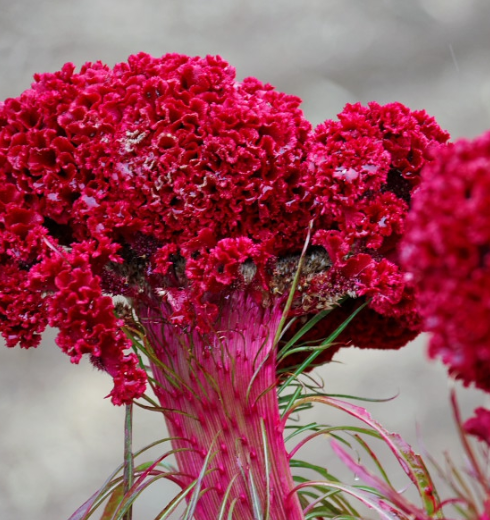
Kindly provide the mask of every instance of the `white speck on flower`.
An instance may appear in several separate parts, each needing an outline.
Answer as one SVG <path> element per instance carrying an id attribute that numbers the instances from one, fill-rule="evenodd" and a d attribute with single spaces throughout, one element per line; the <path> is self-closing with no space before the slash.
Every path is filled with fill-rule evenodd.
<path id="1" fill-rule="evenodd" d="M 345 181 L 350 182 L 355 179 L 359 178 L 359 172 L 352 168 L 337 168 L 334 174 L 334 178 L 343 178 Z"/>
<path id="2" fill-rule="evenodd" d="M 88 195 L 83 195 L 82 198 L 83 202 L 90 208 L 98 207 L 99 205 L 99 204 L 94 197 L 86 196 Z"/>
<path id="3" fill-rule="evenodd" d="M 117 168 L 119 172 L 122 176 L 123 178 L 128 179 L 133 177 L 133 173 L 128 164 L 126 163 L 117 163 Z"/>
<path id="4" fill-rule="evenodd" d="M 363 166 L 363 171 L 367 173 L 372 174 L 376 173 L 378 170 L 378 166 L 369 164 Z"/>

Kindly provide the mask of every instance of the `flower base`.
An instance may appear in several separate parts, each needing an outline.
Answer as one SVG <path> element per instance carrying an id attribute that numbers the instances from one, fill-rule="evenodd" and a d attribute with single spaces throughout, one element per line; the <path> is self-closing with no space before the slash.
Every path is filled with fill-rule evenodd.
<path id="1" fill-rule="evenodd" d="M 196 488 L 201 491 L 194 518 L 201 520 L 216 520 L 223 511 L 227 514 L 233 509 L 233 517 L 242 520 L 267 518 L 271 520 L 299 520 L 304 518 L 297 495 L 290 492 L 294 487 L 283 437 L 283 425 L 280 417 L 276 387 L 276 353 L 273 344 L 282 311 L 280 304 L 265 309 L 244 292 L 237 292 L 225 299 L 213 332 L 204 334 L 172 325 L 167 320 L 170 310 L 165 303 L 158 309 L 147 310 L 141 318 L 159 363 L 153 363 L 152 369 L 157 383 L 157 396 L 164 410 L 169 432 L 175 439 L 173 445 L 184 486 L 197 481 Z"/>

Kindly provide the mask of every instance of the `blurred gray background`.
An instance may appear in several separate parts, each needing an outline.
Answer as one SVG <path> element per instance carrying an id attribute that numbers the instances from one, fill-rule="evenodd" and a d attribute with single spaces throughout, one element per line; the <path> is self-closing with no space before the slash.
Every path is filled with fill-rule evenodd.
<path id="1" fill-rule="evenodd" d="M 16 96 L 29 87 L 33 73 L 58 70 L 68 60 L 78 65 L 99 59 L 111 65 L 141 50 L 158 56 L 171 51 L 193 55 L 220 54 L 236 68 L 238 77 L 255 76 L 303 99 L 306 116 L 315 124 L 335 116 L 347 102 L 400 101 L 415 109 L 427 109 L 454 137 L 473 137 L 490 127 L 490 1 L 484 0 L 16 0 L 0 0 L 0 99 Z M 123 412 L 103 398 L 112 388 L 109 378 L 93 369 L 87 361 L 76 367 L 55 347 L 52 331 L 38 350 L 0 349 L 0 520 L 64 520 L 99 487 L 122 460 Z M 457 454 L 458 444 L 448 405 L 448 385 L 443 366 L 426 360 L 424 338 L 398 352 L 345 351 L 321 373 L 330 392 L 381 397 L 400 396 L 388 403 L 368 405 L 370 411 L 389 428 L 417 445 L 416 424 L 420 425 L 425 444 L 433 454 L 448 450 Z M 135 445 L 139 447 L 165 435 L 162 419 L 146 411 L 136 415 Z M 152 519 L 175 490 L 158 484 L 138 505 L 135 520 Z M 459 390 L 464 416 L 486 398 L 475 391 Z M 326 440 L 315 446 L 314 462 L 336 466 Z M 317 412 L 324 422 L 344 421 L 325 408 Z"/>

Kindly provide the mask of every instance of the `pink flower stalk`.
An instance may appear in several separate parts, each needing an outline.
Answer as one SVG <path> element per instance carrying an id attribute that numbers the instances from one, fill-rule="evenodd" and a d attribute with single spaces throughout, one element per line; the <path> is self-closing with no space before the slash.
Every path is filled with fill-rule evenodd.
<path id="1" fill-rule="evenodd" d="M 54 74 L 37 75 L 31 90 L 0 105 L 0 328 L 8 346 L 36 347 L 47 324 L 59 329 L 57 344 L 77 363 L 84 354 L 114 378 L 113 403 L 128 403 L 144 394 L 147 378 L 123 330 L 123 314 L 116 314 L 112 296 L 125 296 L 147 340 L 156 393 L 173 437 L 183 487 L 198 479 L 204 492 L 197 505 L 196 518 L 215 520 L 227 493 L 237 518 L 245 520 L 267 510 L 271 520 L 304 518 L 290 472 L 276 392 L 277 345 L 276 334 L 310 228 L 311 234 L 290 315 L 306 318 L 328 308 L 331 312 L 310 339 L 329 334 L 356 308 L 368 300 L 365 318 L 352 323 L 340 339 L 342 345 L 399 348 L 420 331 L 420 320 L 414 306 L 413 287 L 400 268 L 396 247 L 404 229 L 404 221 L 421 168 L 430 160 L 433 147 L 442 148 L 448 137 L 425 112 L 412 112 L 400 104 L 347 105 L 338 122 L 328 121 L 312 132 L 299 107 L 300 101 L 252 78 L 236 83 L 233 69 L 219 57 L 194 58 L 173 54 L 156 59 L 141 53 L 111 69 L 100 63 L 84 65 L 78 74 L 70 63 Z M 302 359 L 292 356 L 281 362 L 287 369 Z"/>
<path id="2" fill-rule="evenodd" d="M 467 385 L 474 383 L 479 388 L 490 392 L 490 150 L 490 132 L 471 142 L 462 140 L 439 152 L 436 160 L 424 168 L 421 188 L 414 199 L 412 211 L 408 218 L 407 231 L 401 250 L 402 260 L 417 286 L 420 312 L 424 319 L 425 328 L 432 333 L 429 348 L 430 357 L 439 357 L 449 368 L 449 373 Z"/>

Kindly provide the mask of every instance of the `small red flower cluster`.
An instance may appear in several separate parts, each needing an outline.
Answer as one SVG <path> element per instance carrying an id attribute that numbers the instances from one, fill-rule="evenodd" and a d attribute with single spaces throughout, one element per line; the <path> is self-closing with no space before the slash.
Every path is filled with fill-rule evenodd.
<path id="1" fill-rule="evenodd" d="M 476 437 L 476 438 L 490 447 L 490 411 L 486 409 L 480 407 L 475 410 L 475 416 L 467 420 L 464 424 L 464 428 L 467 433 Z"/>
<path id="2" fill-rule="evenodd" d="M 373 102 L 367 108 L 360 105 L 348 105 L 339 116 L 339 121 L 327 121 L 316 129 L 309 157 L 309 172 L 313 179 L 309 179 L 309 185 L 321 207 L 321 215 L 330 220 L 335 221 L 344 242 L 350 246 L 360 240 L 363 247 L 374 250 L 392 248 L 392 240 L 386 241 L 387 237 L 399 236 L 403 231 L 403 222 L 412 190 L 420 183 L 420 170 L 430 157 L 431 145 L 447 141 L 448 135 L 423 111 L 411 111 L 398 102 L 383 106 Z"/>
<path id="3" fill-rule="evenodd" d="M 408 210 L 412 192 L 420 184 L 420 170 L 432 157 L 434 151 L 450 138 L 425 111 L 411 111 L 398 102 L 383 106 L 373 102 L 366 108 L 359 104 L 347 105 L 337 121 L 327 121 L 316 129 L 309 151 L 305 184 L 309 192 L 314 194 L 318 215 L 316 226 L 320 229 L 313 235 L 313 243 L 326 248 L 333 265 L 328 271 L 317 276 L 312 283 L 313 292 L 318 294 L 345 293 L 352 289 L 358 299 L 331 312 L 315 331 L 316 337 L 325 337 L 344 321 L 367 297 L 372 299 L 362 319 L 354 320 L 336 341 L 340 345 L 354 345 L 365 348 L 399 348 L 415 337 L 421 330 L 420 318 L 416 311 L 413 287 L 405 279 L 399 267 L 397 245 L 404 231 L 404 221 Z M 328 349 L 324 358 L 330 358 L 335 349 Z"/>
<path id="4" fill-rule="evenodd" d="M 144 392 L 145 378 L 115 316 L 111 296 L 122 295 L 146 305 L 162 297 L 174 310 L 172 318 L 176 324 L 204 326 L 218 314 L 220 294 L 246 287 L 264 302 L 282 292 L 272 285 L 278 259 L 300 254 L 310 221 L 314 220 L 312 244 L 329 254 L 329 268 L 307 278 L 308 300 L 295 305 L 295 313 L 312 313 L 322 307 L 323 296 L 372 298 L 369 311 L 381 324 L 390 323 L 392 346 L 400 346 L 420 330 L 411 288 L 400 271 L 396 251 L 412 190 L 418 185 L 420 168 L 430 159 L 430 148 L 444 143 L 449 138 L 425 112 L 412 112 L 401 105 L 348 105 L 337 122 L 327 121 L 313 133 L 299 108 L 300 99 L 280 93 L 252 78 L 236 83 L 234 70 L 219 57 L 194 58 L 172 54 L 157 59 L 141 53 L 111 69 L 99 62 L 84 65 L 78 74 L 70 63 L 57 73 L 37 75 L 31 89 L 0 105 L 0 328 L 9 345 L 36 346 L 47 323 L 61 330 L 56 342 L 76 363 L 84 353 L 114 377 L 116 385 L 111 395 L 115 403 L 128 402 Z M 380 347 L 387 334 L 377 328 L 353 336 L 358 344 Z"/>
<path id="5" fill-rule="evenodd" d="M 424 181 L 414 200 L 413 208 L 407 222 L 407 233 L 401 249 L 401 257 L 407 270 L 411 273 L 417 285 L 420 312 L 424 319 L 426 329 L 432 333 L 428 353 L 433 357 L 439 357 L 449 368 L 450 373 L 467 385 L 473 383 L 482 390 L 490 391 L 490 147 L 490 132 L 472 142 L 462 140 L 439 152 L 437 159 L 423 170 Z"/>

